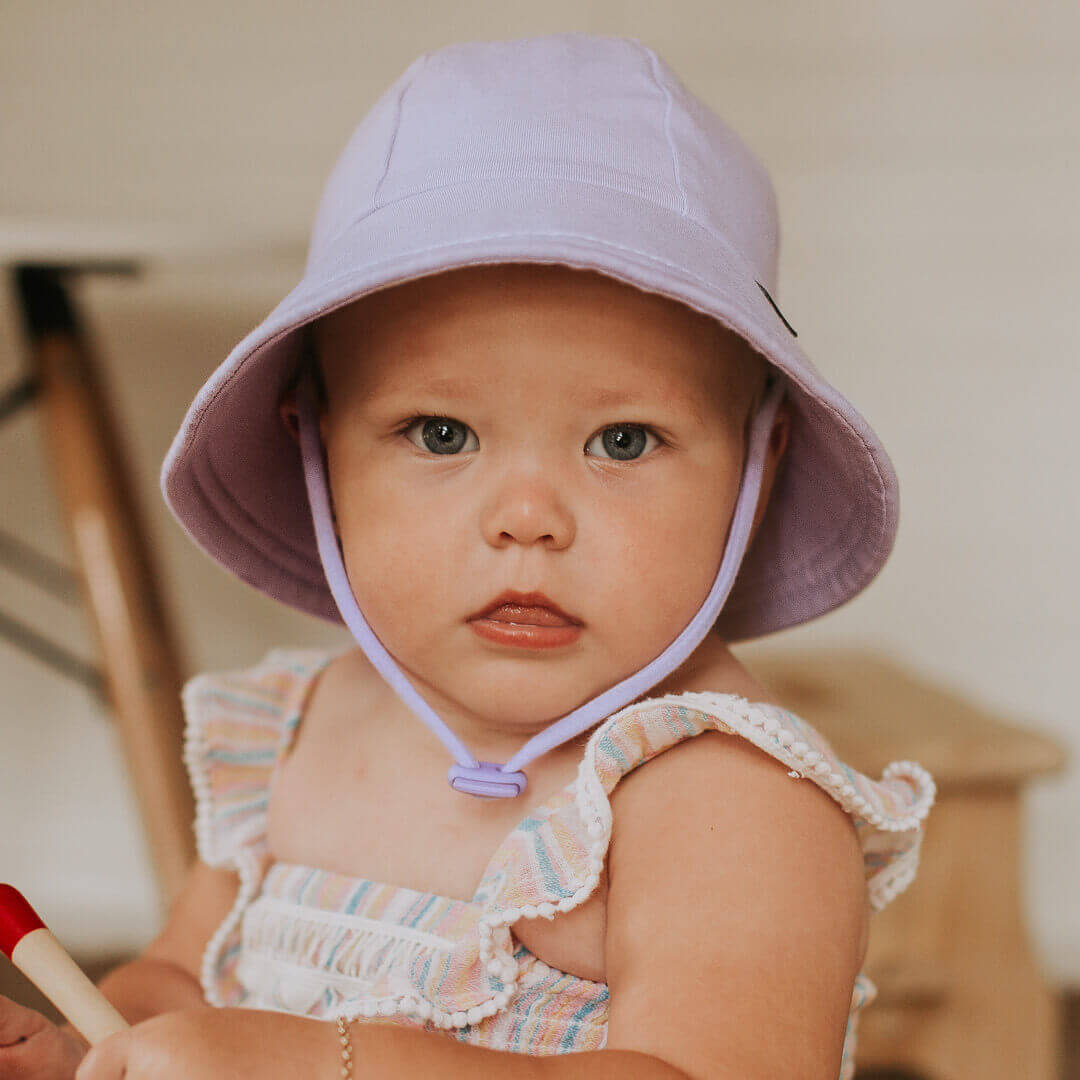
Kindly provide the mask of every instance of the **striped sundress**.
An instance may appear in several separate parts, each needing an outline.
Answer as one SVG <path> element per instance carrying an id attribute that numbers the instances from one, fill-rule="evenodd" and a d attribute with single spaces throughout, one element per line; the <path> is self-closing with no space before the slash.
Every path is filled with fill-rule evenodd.
<path id="1" fill-rule="evenodd" d="M 200 972 L 205 998 L 212 1005 L 271 1009 L 331 1020 L 339 1016 L 418 1026 L 478 1046 L 533 1055 L 591 1051 L 606 1046 L 609 987 L 548 966 L 514 938 L 510 928 L 519 918 L 555 918 L 585 901 L 597 884 L 612 831 L 610 793 L 623 775 L 683 739 L 711 730 L 739 734 L 827 792 L 852 816 L 861 845 L 871 906 L 878 911 L 909 884 L 916 872 L 925 817 L 934 799 L 934 781 L 914 762 L 893 762 L 877 782 L 842 763 L 820 732 L 788 710 L 725 693 L 685 693 L 642 699 L 613 714 L 591 731 L 575 780 L 521 821 L 496 850 L 472 900 L 468 902 L 310 867 L 273 861 L 267 850 L 266 829 L 270 787 L 277 762 L 291 743 L 314 679 L 341 650 L 272 649 L 251 669 L 199 674 L 185 683 L 186 759 L 196 798 L 196 828 L 199 857 L 210 866 L 236 869 L 241 883 L 235 905 L 208 943 Z M 853 1077 L 857 1018 L 878 991 L 861 971 L 854 982 L 839 1080 Z"/>

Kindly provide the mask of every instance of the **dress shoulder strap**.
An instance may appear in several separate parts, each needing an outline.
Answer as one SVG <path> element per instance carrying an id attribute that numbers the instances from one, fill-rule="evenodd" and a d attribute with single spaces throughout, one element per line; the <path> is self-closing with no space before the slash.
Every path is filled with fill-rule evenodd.
<path id="1" fill-rule="evenodd" d="M 273 648 L 250 668 L 218 672 L 203 672 L 189 679 L 181 689 L 185 716 L 185 758 L 196 802 L 196 839 L 200 858 L 210 866 L 235 866 L 245 848 L 259 854 L 265 839 L 269 790 L 274 770 L 300 719 L 311 683 L 335 653 L 309 648 Z"/>
<path id="2" fill-rule="evenodd" d="M 928 771 L 913 761 L 894 761 L 885 768 L 880 779 L 871 778 L 841 760 L 827 738 L 809 722 L 790 711 L 769 703 L 751 702 L 736 694 L 687 692 L 636 703 L 610 716 L 589 740 L 579 779 L 579 809 L 590 816 L 610 817 L 608 796 L 622 776 L 677 742 L 707 730 L 728 731 L 747 739 L 787 767 L 792 779 L 808 779 L 818 785 L 853 818 L 862 850 L 870 900 L 874 910 L 881 910 L 915 878 L 925 818 L 935 799 L 936 787 Z"/>
<path id="3" fill-rule="evenodd" d="M 640 700 L 607 717 L 590 735 L 574 783 L 526 817 L 495 852 L 476 897 L 492 907 L 491 922 L 510 923 L 522 915 L 552 917 L 582 904 L 597 886 L 613 828 L 611 793 L 621 778 L 675 744 L 710 730 L 732 733 L 750 741 L 785 766 L 793 780 L 808 780 L 818 785 L 853 818 L 862 852 L 869 899 L 874 910 L 881 910 L 913 880 L 918 864 L 924 820 L 935 798 L 935 786 L 929 772 L 913 761 L 892 762 L 877 781 L 842 761 L 826 738 L 805 720 L 773 704 L 750 702 L 736 694 L 687 692 Z"/>

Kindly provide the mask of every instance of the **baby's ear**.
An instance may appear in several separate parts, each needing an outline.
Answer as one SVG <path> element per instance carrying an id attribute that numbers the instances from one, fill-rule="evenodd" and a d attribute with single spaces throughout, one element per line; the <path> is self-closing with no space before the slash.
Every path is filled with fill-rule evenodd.
<path id="1" fill-rule="evenodd" d="M 298 408 L 296 403 L 295 388 L 290 388 L 280 399 L 278 409 L 280 419 L 298 446 L 300 445 Z"/>

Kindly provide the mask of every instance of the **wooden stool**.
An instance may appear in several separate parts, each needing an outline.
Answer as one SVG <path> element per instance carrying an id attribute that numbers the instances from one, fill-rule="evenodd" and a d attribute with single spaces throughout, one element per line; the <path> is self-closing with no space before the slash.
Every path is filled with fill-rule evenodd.
<path id="1" fill-rule="evenodd" d="M 1058 1080 L 1061 1037 L 1060 1000 L 1036 966 L 1025 927 L 1019 885 L 1021 788 L 1027 780 L 1062 769 L 1066 756 L 1060 744 L 1030 728 L 1019 728 L 941 688 L 915 677 L 879 655 L 855 650 L 801 650 L 797 652 L 756 652 L 747 660 L 760 681 L 776 693 L 778 702 L 807 719 L 830 740 L 840 757 L 875 780 L 891 760 L 914 760 L 928 769 L 938 786 L 938 797 L 927 819 L 919 871 L 910 888 L 874 917 L 865 970 L 880 992 L 860 1016 L 856 1060 L 867 1077 L 877 1068 L 898 1067 L 933 1080 Z"/>

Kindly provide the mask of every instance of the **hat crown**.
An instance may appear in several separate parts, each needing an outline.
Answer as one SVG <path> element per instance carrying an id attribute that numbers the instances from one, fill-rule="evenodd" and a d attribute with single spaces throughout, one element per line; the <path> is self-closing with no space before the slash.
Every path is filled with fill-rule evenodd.
<path id="1" fill-rule="evenodd" d="M 314 226 L 308 257 L 309 272 L 328 259 L 334 240 L 357 221 L 385 205 L 429 190 L 497 178 L 583 184 L 610 188 L 663 207 L 688 218 L 736 249 L 760 283 L 775 294 L 779 243 L 777 200 L 768 172 L 754 154 L 724 121 L 687 89 L 662 59 L 636 39 L 577 33 L 562 33 L 521 39 L 454 44 L 419 57 L 384 92 L 349 139 L 326 184 Z"/>

